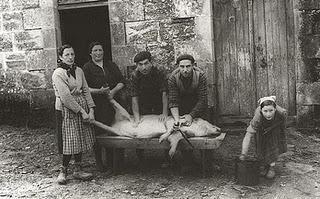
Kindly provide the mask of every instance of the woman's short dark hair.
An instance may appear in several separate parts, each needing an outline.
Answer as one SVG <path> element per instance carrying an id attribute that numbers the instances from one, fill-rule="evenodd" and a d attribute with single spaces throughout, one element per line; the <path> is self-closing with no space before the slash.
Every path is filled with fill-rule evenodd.
<path id="1" fill-rule="evenodd" d="M 267 101 L 263 101 L 260 105 L 261 110 L 264 106 L 266 106 L 270 105 L 274 106 L 275 109 L 276 107 L 276 103 L 274 101 L 270 100 L 265 100 Z"/>
<path id="2" fill-rule="evenodd" d="M 94 46 L 98 45 L 102 46 L 103 49 L 103 44 L 101 42 L 95 41 L 93 43 L 92 41 L 89 45 L 88 51 L 90 55 L 90 53 L 91 53 Z"/>
<path id="3" fill-rule="evenodd" d="M 69 44 L 65 44 L 63 45 L 60 47 L 59 47 L 58 51 L 58 55 L 61 56 L 63 55 L 64 50 L 68 48 L 72 48 L 73 50 L 73 47 Z"/>

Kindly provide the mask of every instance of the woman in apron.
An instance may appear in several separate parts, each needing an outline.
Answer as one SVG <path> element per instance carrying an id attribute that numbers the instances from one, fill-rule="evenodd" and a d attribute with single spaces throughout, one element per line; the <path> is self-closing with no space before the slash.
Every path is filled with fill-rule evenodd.
<path id="1" fill-rule="evenodd" d="M 74 156 L 75 162 L 75 169 L 73 175 L 74 178 L 85 180 L 92 178 L 92 174 L 82 171 L 81 165 L 82 153 L 93 148 L 95 140 L 94 130 L 90 122 L 94 120 L 94 109 L 95 105 L 92 99 L 83 71 L 74 63 L 75 57 L 74 49 L 69 45 L 64 45 L 58 49 L 59 61 L 58 66 L 55 70 L 52 76 L 53 85 L 56 97 L 55 109 L 61 111 L 62 115 L 62 127 L 61 131 L 62 151 L 62 163 L 60 173 L 57 180 L 58 184 L 66 184 L 67 169 L 72 156 Z"/>

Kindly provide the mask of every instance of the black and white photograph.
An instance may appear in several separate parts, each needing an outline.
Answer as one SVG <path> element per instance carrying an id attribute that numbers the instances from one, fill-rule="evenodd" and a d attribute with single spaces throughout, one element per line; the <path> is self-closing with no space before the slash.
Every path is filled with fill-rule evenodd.
<path id="1" fill-rule="evenodd" d="M 320 0 L 0 0 L 0 199 L 154 199 L 320 199 Z"/>

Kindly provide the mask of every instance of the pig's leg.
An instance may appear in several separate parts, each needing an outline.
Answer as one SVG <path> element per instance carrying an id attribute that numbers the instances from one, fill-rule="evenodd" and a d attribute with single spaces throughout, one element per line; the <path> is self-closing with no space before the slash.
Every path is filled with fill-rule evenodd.
<path id="1" fill-rule="evenodd" d="M 118 131 L 116 130 L 118 129 L 113 128 L 102 123 L 98 121 L 93 121 L 95 122 L 91 123 L 98 127 L 103 129 L 106 130 L 106 131 L 116 135 L 120 135 Z"/>
<path id="2" fill-rule="evenodd" d="M 178 144 L 181 139 L 183 139 L 182 135 L 180 133 L 176 132 L 172 134 L 168 137 L 168 142 L 169 140 L 170 144 L 171 147 L 169 151 L 169 156 L 172 158 L 174 155 L 177 149 Z"/>
<path id="3" fill-rule="evenodd" d="M 172 128 L 171 130 L 167 130 L 167 132 L 161 135 L 159 139 L 159 143 L 160 143 L 164 140 L 168 139 L 168 138 L 170 135 L 172 131 Z"/>
<path id="4" fill-rule="evenodd" d="M 114 108 L 116 112 L 116 114 L 117 114 L 123 118 L 124 118 L 130 121 L 131 123 L 132 121 L 132 120 L 129 113 L 115 100 L 113 99 L 111 99 L 110 102 Z"/>

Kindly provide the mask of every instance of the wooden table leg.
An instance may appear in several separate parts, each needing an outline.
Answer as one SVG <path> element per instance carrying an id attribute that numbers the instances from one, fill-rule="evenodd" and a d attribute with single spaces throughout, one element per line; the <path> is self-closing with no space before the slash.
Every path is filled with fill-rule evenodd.
<path id="1" fill-rule="evenodd" d="M 124 158 L 124 149 L 122 148 L 113 148 L 113 170 L 114 174 L 119 174 L 121 171 L 123 166 Z"/>
<path id="2" fill-rule="evenodd" d="M 211 157 L 210 159 L 211 152 L 210 154 L 211 150 L 202 149 L 201 151 L 200 149 L 201 157 L 201 167 L 202 177 L 207 177 L 210 171 L 211 167 L 210 168 L 211 162 Z"/>

